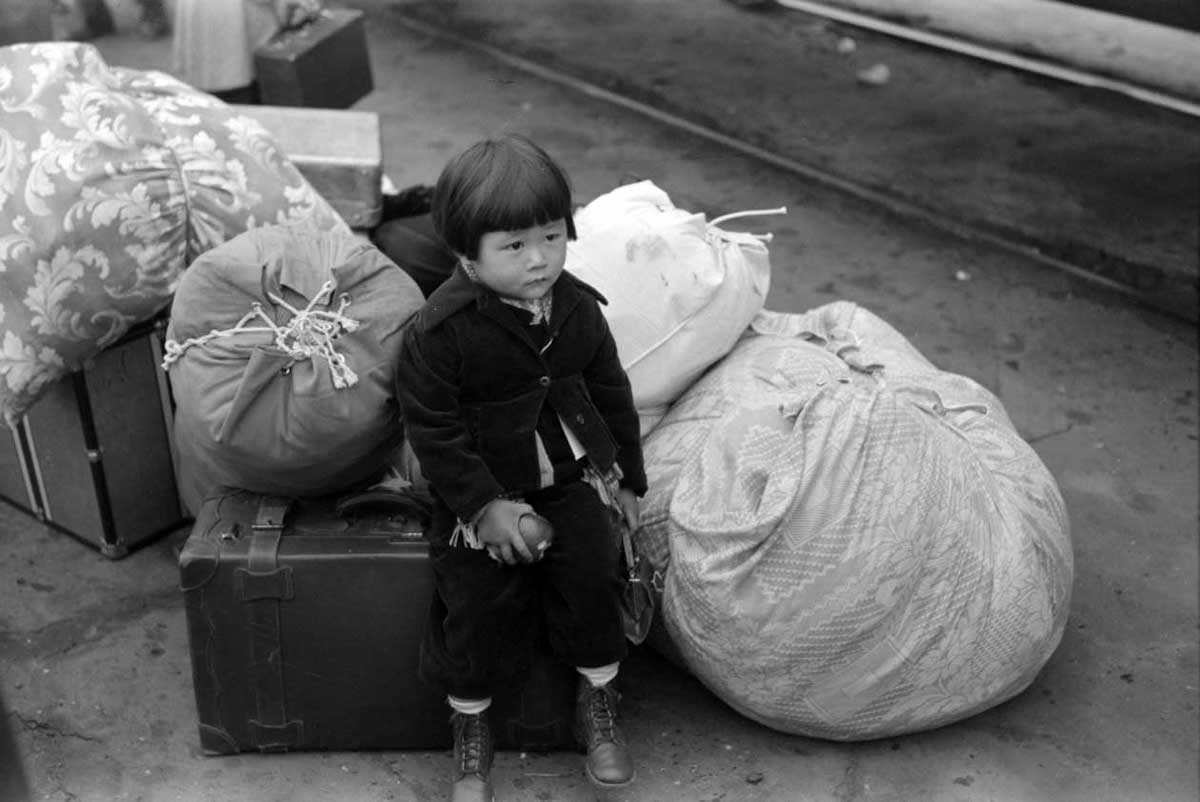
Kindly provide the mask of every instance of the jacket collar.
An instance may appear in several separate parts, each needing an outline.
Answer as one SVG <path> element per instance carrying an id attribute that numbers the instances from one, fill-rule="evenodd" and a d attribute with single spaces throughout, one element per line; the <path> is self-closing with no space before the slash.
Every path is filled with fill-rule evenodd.
<path id="1" fill-rule="evenodd" d="M 511 315 L 495 293 L 486 287 L 471 280 L 459 264 L 452 273 L 427 299 L 424 312 L 421 316 L 420 327 L 425 331 L 432 330 L 454 314 L 472 303 L 485 315 L 502 320 L 512 320 Z M 578 303 L 583 292 L 593 296 L 602 304 L 607 304 L 607 300 L 594 288 L 564 270 L 552 288 L 553 298 L 550 326 L 551 331 L 557 331 L 562 322 Z"/>

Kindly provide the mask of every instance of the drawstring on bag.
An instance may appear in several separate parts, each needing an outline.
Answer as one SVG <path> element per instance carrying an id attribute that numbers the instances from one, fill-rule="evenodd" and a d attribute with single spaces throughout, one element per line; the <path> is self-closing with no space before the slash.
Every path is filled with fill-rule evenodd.
<path id="1" fill-rule="evenodd" d="M 787 207 L 784 206 L 771 209 L 748 210 L 726 214 L 718 217 L 710 221 L 709 225 L 714 227 L 730 220 L 746 217 L 787 214 Z M 772 242 L 773 234 L 768 233 L 764 234 L 752 234 L 750 235 L 766 243 Z"/>
<path id="2" fill-rule="evenodd" d="M 355 385 L 359 378 L 348 364 L 345 356 L 334 349 L 332 341 L 345 332 L 354 332 L 360 325 L 360 321 L 347 317 L 345 313 L 350 304 L 350 296 L 343 292 L 339 297 L 339 304 L 336 310 L 323 310 L 314 308 L 319 304 L 328 302 L 335 286 L 333 280 L 327 280 L 309 303 L 302 309 L 296 308 L 277 295 L 267 292 L 268 299 L 291 313 L 292 317 L 284 326 L 277 325 L 264 311 L 260 302 L 251 303 L 251 310 L 229 329 L 213 330 L 203 336 L 190 338 L 180 343 L 169 339 L 164 344 L 163 370 L 167 370 L 191 347 L 204 344 L 215 339 L 247 333 L 269 333 L 273 335 L 275 347 L 290 356 L 294 362 L 321 358 L 328 364 L 334 388 L 343 389 Z M 248 325 L 256 319 L 266 324 L 258 326 Z"/>

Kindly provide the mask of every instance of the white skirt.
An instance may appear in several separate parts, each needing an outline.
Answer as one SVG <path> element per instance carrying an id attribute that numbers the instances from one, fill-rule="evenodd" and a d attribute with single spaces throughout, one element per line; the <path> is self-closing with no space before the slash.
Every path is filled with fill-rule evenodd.
<path id="1" fill-rule="evenodd" d="M 270 5 L 259 0 L 177 0 L 174 20 L 173 55 L 173 69 L 178 78 L 197 88 L 207 91 L 222 91 L 246 86 L 254 80 L 253 50 L 276 34 L 280 26 Z"/>

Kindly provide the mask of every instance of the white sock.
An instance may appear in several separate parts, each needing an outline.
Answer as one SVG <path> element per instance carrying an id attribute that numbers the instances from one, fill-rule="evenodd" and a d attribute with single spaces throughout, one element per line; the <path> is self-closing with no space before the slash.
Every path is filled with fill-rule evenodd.
<path id="1" fill-rule="evenodd" d="M 492 701 L 491 697 L 487 697 L 482 699 L 461 699 L 448 694 L 447 700 L 451 708 L 456 712 L 467 715 L 477 715 L 482 713 L 488 709 Z"/>
<path id="2" fill-rule="evenodd" d="M 587 678 L 592 687 L 599 687 L 607 684 L 617 677 L 620 663 L 616 662 L 603 666 L 591 668 L 583 667 L 576 667 L 576 670 L 582 675 Z"/>

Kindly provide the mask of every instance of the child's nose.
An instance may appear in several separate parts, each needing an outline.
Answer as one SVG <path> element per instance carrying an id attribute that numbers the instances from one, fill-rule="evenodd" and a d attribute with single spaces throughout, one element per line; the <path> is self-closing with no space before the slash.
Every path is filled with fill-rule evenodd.
<path id="1" fill-rule="evenodd" d="M 537 267 L 544 265 L 546 262 L 544 250 L 539 246 L 535 245 L 531 245 L 526 250 L 527 261 L 530 266 Z"/>

